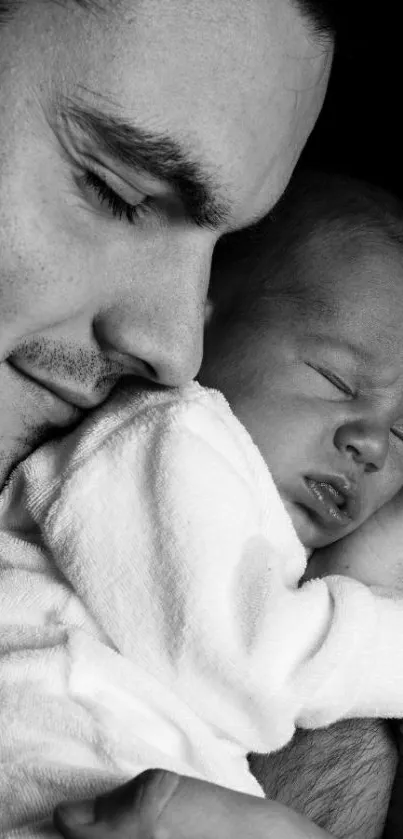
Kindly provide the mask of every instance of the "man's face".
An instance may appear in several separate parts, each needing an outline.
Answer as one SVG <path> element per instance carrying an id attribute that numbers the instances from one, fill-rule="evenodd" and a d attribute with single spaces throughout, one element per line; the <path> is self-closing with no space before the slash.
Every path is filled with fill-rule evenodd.
<path id="1" fill-rule="evenodd" d="M 121 375 L 140 375 L 167 385 L 179 385 L 195 376 L 201 360 L 204 310 L 213 248 L 221 233 L 244 226 L 267 211 L 281 194 L 320 109 L 328 76 L 331 54 L 313 42 L 295 9 L 282 0 L 244 2 L 187 0 L 102 2 L 93 13 L 73 4 L 27 0 L 0 34 L 0 480 L 52 427 L 65 427 L 81 418 L 82 412 L 104 400 Z"/>
<path id="2" fill-rule="evenodd" d="M 208 364 L 200 377 L 202 383 L 223 391 L 236 415 L 247 428 L 267 463 L 301 540 L 306 547 L 314 548 L 329 544 L 357 528 L 373 512 L 394 496 L 403 485 L 403 273 L 401 255 L 381 252 L 346 261 L 335 253 L 322 272 L 318 261 L 309 274 L 309 289 L 300 300 L 285 296 L 261 302 L 259 322 L 251 323 L 248 333 L 242 325 L 229 330 L 225 339 L 227 349 L 207 343 Z"/>

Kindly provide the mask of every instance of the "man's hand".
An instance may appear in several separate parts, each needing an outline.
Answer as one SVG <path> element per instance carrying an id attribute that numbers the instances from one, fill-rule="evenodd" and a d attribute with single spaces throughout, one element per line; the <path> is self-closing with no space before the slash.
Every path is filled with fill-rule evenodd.
<path id="1" fill-rule="evenodd" d="M 57 808 L 54 819 L 55 826 L 66 839 L 331 839 L 329 835 L 304 817 L 278 803 L 242 794 L 201 781 L 160 770 L 149 770 L 111 793 L 99 797 L 93 802 L 85 802 L 75 805 L 62 805 Z"/>

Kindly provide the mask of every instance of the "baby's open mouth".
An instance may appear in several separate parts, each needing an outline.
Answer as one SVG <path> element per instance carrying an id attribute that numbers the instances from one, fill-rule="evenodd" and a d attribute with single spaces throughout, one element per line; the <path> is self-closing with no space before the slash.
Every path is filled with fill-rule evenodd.
<path id="1" fill-rule="evenodd" d="M 306 477 L 304 481 L 310 495 L 308 507 L 326 526 L 347 526 L 356 515 L 352 509 L 356 507 L 355 500 L 355 496 L 346 481 L 344 484 L 337 478 L 333 479 L 327 479 L 310 477 Z"/>

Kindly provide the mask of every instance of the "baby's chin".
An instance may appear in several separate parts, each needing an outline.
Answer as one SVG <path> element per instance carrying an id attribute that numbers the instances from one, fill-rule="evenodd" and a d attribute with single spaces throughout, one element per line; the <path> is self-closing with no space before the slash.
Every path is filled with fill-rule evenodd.
<path id="1" fill-rule="evenodd" d="M 339 540 L 356 529 L 362 522 L 351 522 L 347 525 L 343 526 L 336 526 L 332 528 L 324 525 L 315 514 L 299 503 L 294 503 L 290 501 L 284 501 L 287 510 L 293 523 L 296 532 L 299 539 L 308 552 L 327 546 Z"/>

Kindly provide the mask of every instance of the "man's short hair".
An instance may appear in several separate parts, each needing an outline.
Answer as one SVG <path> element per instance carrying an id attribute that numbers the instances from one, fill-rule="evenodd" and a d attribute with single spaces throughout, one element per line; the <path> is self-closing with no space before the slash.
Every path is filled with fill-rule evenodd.
<path id="1" fill-rule="evenodd" d="M 291 0 L 309 24 L 313 33 L 317 37 L 323 37 L 326 39 L 332 39 L 337 35 L 339 27 L 339 0 Z"/>
<path id="2" fill-rule="evenodd" d="M 0 0 L 0 25 L 11 20 L 20 7 L 25 3 L 27 3 L 31 0 Z M 69 0 L 84 8 L 94 8 L 98 5 L 97 0 Z M 61 5 L 61 0 L 56 1 Z M 68 2 L 68 0 L 64 0 L 64 2 Z"/>
<path id="3" fill-rule="evenodd" d="M 317 36 L 322 36 L 326 38 L 331 38 L 335 35 L 337 27 L 336 10 L 337 0 L 291 0 L 311 26 L 313 33 Z M 0 24 L 9 21 L 21 5 L 30 2 L 30 0 L 0 0 Z M 99 3 L 97 0 L 70 0 L 83 8 L 96 8 Z M 60 4 L 69 2 L 69 0 L 57 0 Z"/>

